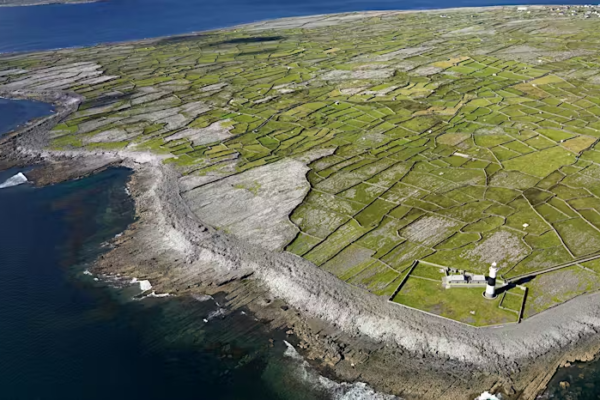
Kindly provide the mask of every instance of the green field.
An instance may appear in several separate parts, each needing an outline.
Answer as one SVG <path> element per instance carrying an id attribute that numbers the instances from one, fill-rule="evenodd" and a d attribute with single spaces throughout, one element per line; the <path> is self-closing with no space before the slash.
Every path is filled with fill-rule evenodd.
<path id="1" fill-rule="evenodd" d="M 51 131 L 50 149 L 68 149 L 150 151 L 161 155 L 184 176 L 200 180 L 229 177 L 289 158 L 304 159 L 309 155 L 321 154 L 308 165 L 309 193 L 288 217 L 299 231 L 285 249 L 310 261 L 349 283 L 384 297 L 393 294 L 415 259 L 476 273 L 486 273 L 491 262 L 497 262 L 504 279 L 537 272 L 600 252 L 600 34 L 596 18 L 584 18 L 585 9 L 574 7 L 574 14 L 561 15 L 549 7 L 533 7 L 530 13 L 517 12 L 516 6 L 496 9 L 464 10 L 424 13 L 349 14 L 312 23 L 267 24 L 159 40 L 25 54 L 0 55 L 0 71 L 29 71 L 0 75 L 0 87 L 13 88 L 38 70 L 51 76 L 57 68 L 90 63 L 99 64 L 103 79 L 64 80 L 58 75 L 52 87 L 86 96 L 79 109 Z M 425 279 L 411 276 L 394 301 L 474 325 L 513 322 L 517 315 L 481 298 L 480 290 L 446 290 Z M 578 295 L 596 290 L 599 268 L 568 270 L 571 285 L 550 296 L 539 276 L 525 285 L 529 288 L 525 318 Z M 509 295 L 505 307 L 515 311 L 519 300 Z M 32 79 L 28 89 L 46 89 Z M 262 187 L 258 184 L 243 191 L 255 194 Z"/>
<path id="2" fill-rule="evenodd" d="M 442 278 L 447 275 L 443 268 L 435 265 L 420 262 L 411 269 L 410 273 L 390 300 L 397 303 L 474 326 L 484 326 L 518 322 L 518 316 L 524 296 L 523 291 L 518 287 L 513 287 L 506 291 L 498 287 L 498 295 L 496 299 L 490 300 L 483 297 L 484 287 L 459 287 L 445 288 L 442 284 Z"/>
<path id="3" fill-rule="evenodd" d="M 445 289 L 440 282 L 435 282 L 417 277 L 410 276 L 399 293 L 394 297 L 393 301 L 404 305 L 475 326 L 493 325 L 517 322 L 518 315 L 513 312 L 499 308 L 501 297 L 491 300 L 483 299 L 483 288 L 457 288 Z"/>

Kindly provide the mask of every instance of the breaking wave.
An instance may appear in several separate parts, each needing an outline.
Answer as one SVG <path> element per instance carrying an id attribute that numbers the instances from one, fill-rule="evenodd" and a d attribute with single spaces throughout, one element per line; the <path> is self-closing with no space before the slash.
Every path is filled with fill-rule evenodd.
<path id="1" fill-rule="evenodd" d="M 366 384 L 361 382 L 351 383 L 339 383 L 318 374 L 302 357 L 290 343 L 284 341 L 287 348 L 283 355 L 297 361 L 297 373 L 302 380 L 312 385 L 322 389 L 329 393 L 332 400 L 402 400 L 396 396 L 378 393 Z"/>
<path id="2" fill-rule="evenodd" d="M 24 183 L 29 182 L 27 178 L 23 173 L 19 172 L 1 184 L 0 185 L 0 189 L 5 188 L 16 186 Z"/>
<path id="3" fill-rule="evenodd" d="M 225 309 L 219 308 L 218 309 L 209 313 L 209 314 L 204 320 L 205 323 L 215 318 L 220 317 L 225 315 L 224 310 Z"/>
<path id="4" fill-rule="evenodd" d="M 133 284 L 137 283 L 139 286 L 141 291 L 144 292 L 145 292 L 151 289 L 152 287 L 151 283 L 147 280 L 138 280 L 138 279 L 134 277 L 130 282 L 132 284 Z"/>
<path id="5" fill-rule="evenodd" d="M 197 301 L 203 302 L 206 301 L 213 300 L 215 299 L 211 296 L 209 295 L 204 295 L 192 294 L 192 298 L 193 298 Z"/>

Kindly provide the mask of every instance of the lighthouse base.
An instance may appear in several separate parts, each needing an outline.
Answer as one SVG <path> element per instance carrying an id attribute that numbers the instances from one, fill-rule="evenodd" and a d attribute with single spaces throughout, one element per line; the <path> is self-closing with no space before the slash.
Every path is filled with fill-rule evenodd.
<path id="1" fill-rule="evenodd" d="M 482 295 L 485 299 L 492 300 L 497 298 L 498 297 L 497 294 L 494 293 L 493 295 L 489 295 L 488 293 L 484 291 L 482 294 Z"/>

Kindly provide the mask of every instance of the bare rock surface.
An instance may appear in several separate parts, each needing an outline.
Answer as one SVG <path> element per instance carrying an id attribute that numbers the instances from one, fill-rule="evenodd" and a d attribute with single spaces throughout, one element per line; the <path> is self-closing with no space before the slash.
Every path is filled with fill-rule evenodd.
<path id="1" fill-rule="evenodd" d="M 544 375 L 530 384 L 533 375 L 548 369 L 547 362 L 558 363 L 557 349 L 564 348 L 600 332 L 600 310 L 597 305 L 600 294 L 581 297 L 516 325 L 479 329 L 441 319 L 390 303 L 384 299 L 347 284 L 308 261 L 288 253 L 273 252 L 256 245 L 250 239 L 238 239 L 207 227 L 201 219 L 211 217 L 197 211 L 204 204 L 217 209 L 216 213 L 234 211 L 232 222 L 244 224 L 246 219 L 258 226 L 252 209 L 238 209 L 231 195 L 232 189 L 249 192 L 248 201 L 238 202 L 259 204 L 264 211 L 265 204 L 274 204 L 269 217 L 286 214 L 278 203 L 285 203 L 290 209 L 302 199 L 307 188 L 298 184 L 303 181 L 307 166 L 296 160 L 285 160 L 252 172 L 216 182 L 213 191 L 208 184 L 181 197 L 177 171 L 162 163 L 161 157 L 149 153 L 120 151 L 51 152 L 35 150 L 43 140 L 22 135 L 17 141 L 19 151 L 26 157 L 40 157 L 50 163 L 70 159 L 96 166 L 119 162 L 136 170 L 133 194 L 140 219 L 121 240 L 118 247 L 100 262 L 100 268 L 143 277 L 158 289 L 185 290 L 197 285 L 219 285 L 249 276 L 271 296 L 298 310 L 308 320 L 320 321 L 306 332 L 322 332 L 326 337 L 320 338 L 311 333 L 305 338 L 315 345 L 323 343 L 327 360 L 349 379 L 355 374 L 353 366 L 348 368 L 338 353 L 343 351 L 332 337 L 339 337 L 338 331 L 358 348 L 345 356 L 350 360 L 362 360 L 365 366 L 361 371 L 365 378 L 393 390 L 376 372 L 384 365 L 395 365 L 404 380 L 394 389 L 429 398 L 449 395 L 453 398 L 465 398 L 463 388 L 467 386 L 479 392 L 486 390 L 496 381 L 531 392 L 527 398 L 531 398 L 548 376 Z M 425 388 L 419 378 L 409 371 L 419 367 L 429 379 L 442 379 L 458 386 L 449 389 L 447 384 L 432 385 Z M 466 382 L 456 375 L 484 374 L 493 378 Z M 365 358 L 360 356 L 360 349 L 371 347 L 372 356 Z M 270 242 L 274 246 L 282 236 L 274 235 Z M 525 371 L 511 379 L 508 375 L 520 370 Z M 260 181 L 262 187 L 251 186 Z M 41 131 L 29 131 L 38 136 Z M 259 229 L 254 234 L 265 234 Z"/>
<path id="2" fill-rule="evenodd" d="M 99 79 L 99 75 L 102 75 L 101 65 L 91 62 L 80 62 L 47 68 L 40 69 L 30 72 L 23 79 L 19 79 L 7 84 L 0 86 L 0 90 L 34 89 L 39 90 L 57 89 L 68 88 L 74 84 L 92 79 Z M 5 71 L 0 71 L 0 74 L 15 74 L 14 70 L 7 70 Z M 108 80 L 117 78 L 114 76 L 108 76 L 106 75 L 102 77 L 102 81 Z"/>
<path id="3" fill-rule="evenodd" d="M 461 255 L 467 258 L 476 260 L 483 264 L 491 260 L 498 263 L 499 267 L 506 267 L 515 263 L 526 255 L 526 246 L 517 236 L 510 232 L 503 230 L 495 233 L 472 249 L 464 251 Z"/>
<path id="4" fill-rule="evenodd" d="M 305 176 L 308 169 L 303 163 L 293 160 L 283 160 L 278 162 L 259 167 L 197 188 L 186 193 L 184 197 L 195 214 L 203 221 L 237 237 L 270 250 L 279 250 L 293 239 L 298 230 L 289 220 L 288 216 L 302 201 L 309 189 Z"/>
<path id="5" fill-rule="evenodd" d="M 244 280 L 260 288 L 269 301 L 275 299 L 292 308 L 297 331 L 305 331 L 306 348 L 349 379 L 367 379 L 380 382 L 382 389 L 425 398 L 470 398 L 463 388 L 481 393 L 497 383 L 522 392 L 522 398 L 532 398 L 565 353 L 571 353 L 572 347 L 600 333 L 600 293 L 580 297 L 528 319 L 518 325 L 478 328 L 446 320 L 395 304 L 344 282 L 305 259 L 278 250 L 298 232 L 287 216 L 301 202 L 308 190 L 305 174 L 309 170 L 304 163 L 313 160 L 312 156 L 302 160 L 287 159 L 228 177 L 191 175 L 183 178 L 173 166 L 163 164 L 163 158 L 155 154 L 118 150 L 45 151 L 48 130 L 68 114 L 76 110 L 82 98 L 56 91 L 65 85 L 104 77 L 94 63 L 76 63 L 37 71 L 0 88 L 13 97 L 26 96 L 22 89 L 38 91 L 38 96 L 59 105 L 56 115 L 4 139 L 0 148 L 0 159 L 18 154 L 26 162 L 41 162 L 54 167 L 56 178 L 90 172 L 118 162 L 136 171 L 130 185 L 139 217 L 128 232 L 115 242 L 118 246 L 98 263 L 102 270 L 138 276 L 150 282 L 154 288 L 184 293 L 198 287 L 222 288 L 236 280 Z M 204 109 L 203 103 L 191 103 L 191 109 L 178 105 L 175 100 L 157 95 L 143 100 L 149 104 L 139 115 L 130 116 L 128 122 L 143 120 L 164 123 L 171 129 L 181 129 Z M 466 256 L 484 260 L 491 256 L 511 260 L 521 257 L 523 243 L 515 236 L 498 233 L 480 244 Z M 373 13 L 331 17 L 325 16 L 256 24 L 257 30 L 280 26 L 314 26 L 318 24 L 334 24 L 343 19 L 362 18 Z M 404 232 L 417 241 L 436 243 L 438 232 L 451 227 L 451 222 L 438 219 Z M 238 304 L 257 304 L 255 296 L 241 289 L 235 295 Z M 501 177 L 502 182 L 519 188 L 522 177 L 512 173 Z M 398 372 L 397 384 L 382 375 L 391 370 Z M 365 70 L 353 79 L 381 73 L 381 70 Z M 412 54 L 392 53 L 391 57 L 401 59 Z M 354 369 L 354 362 L 370 366 Z M 431 384 L 423 384 L 424 375 Z M 164 104 L 175 103 L 166 110 Z M 147 90 L 142 96 L 155 93 Z"/>
<path id="6" fill-rule="evenodd" d="M 205 128 L 188 128 L 175 134 L 170 136 L 167 140 L 175 140 L 184 138 L 188 138 L 192 141 L 194 145 L 201 145 L 220 141 L 231 137 L 232 135 L 230 132 L 232 126 L 223 126 L 228 121 L 218 121 Z M 210 108 L 206 108 L 207 111 Z"/>

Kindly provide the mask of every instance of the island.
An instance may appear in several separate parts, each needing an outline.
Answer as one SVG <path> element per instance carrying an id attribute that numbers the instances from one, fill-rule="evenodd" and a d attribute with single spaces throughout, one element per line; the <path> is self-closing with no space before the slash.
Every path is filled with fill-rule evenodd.
<path id="1" fill-rule="evenodd" d="M 593 357 L 600 351 L 600 204 L 600 120 L 600 8 L 591 5 L 479 8 L 400 12 L 366 12 L 292 18 L 254 23 L 222 30 L 133 42 L 23 54 L 0 54 L 0 97 L 42 100 L 53 104 L 56 112 L 0 139 L 1 166 L 39 164 L 27 177 L 41 185 L 88 174 L 117 163 L 135 170 L 128 189 L 136 202 L 137 220 L 96 263 L 96 273 L 139 277 L 156 292 L 182 296 L 226 292 L 230 307 L 247 309 L 297 338 L 299 352 L 315 366 L 341 380 L 366 382 L 379 391 L 412 399 L 472 399 L 485 390 L 517 399 L 534 399 L 560 365 Z"/>

